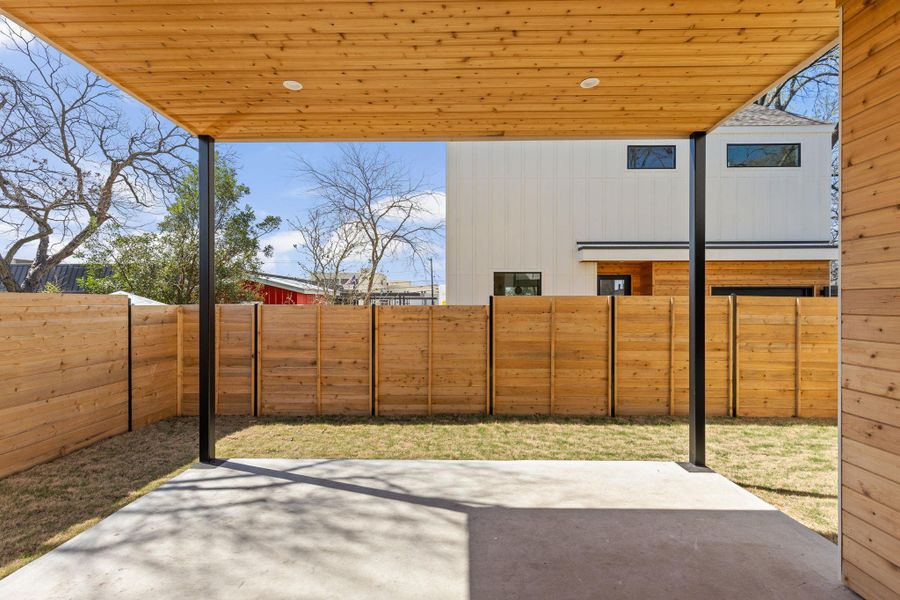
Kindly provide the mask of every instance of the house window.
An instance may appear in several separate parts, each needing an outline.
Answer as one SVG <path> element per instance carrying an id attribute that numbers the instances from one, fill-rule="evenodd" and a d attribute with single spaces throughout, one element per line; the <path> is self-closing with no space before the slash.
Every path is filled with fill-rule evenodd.
<path id="1" fill-rule="evenodd" d="M 745 286 L 743 287 L 712 287 L 710 292 L 712 296 L 726 296 L 730 295 L 743 296 L 809 297 L 814 296 L 813 287 L 807 286 Z"/>
<path id="2" fill-rule="evenodd" d="M 496 272 L 494 275 L 494 295 L 499 296 L 541 296 L 541 273 L 537 272 Z"/>
<path id="3" fill-rule="evenodd" d="M 627 169 L 675 169 L 675 156 L 676 154 L 674 145 L 629 145 L 627 148 Z"/>
<path id="4" fill-rule="evenodd" d="M 727 144 L 727 167 L 731 168 L 738 167 L 800 167 L 800 143 L 788 143 L 786 144 Z"/>
<path id="5" fill-rule="evenodd" d="M 631 275 L 597 275 L 598 282 L 597 291 L 598 296 L 631 296 Z"/>

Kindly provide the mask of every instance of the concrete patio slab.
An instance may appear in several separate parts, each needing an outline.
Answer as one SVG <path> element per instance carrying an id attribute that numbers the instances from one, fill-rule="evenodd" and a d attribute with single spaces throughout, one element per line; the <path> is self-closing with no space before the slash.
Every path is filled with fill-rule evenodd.
<path id="1" fill-rule="evenodd" d="M 231 460 L 214 467 L 196 466 L 0 582 L 0 598 L 33 599 L 228 598 L 475 598 L 569 598 L 855 598 L 839 581 L 837 547 L 721 476 L 710 472 L 691 472 L 672 462 L 565 462 Z"/>

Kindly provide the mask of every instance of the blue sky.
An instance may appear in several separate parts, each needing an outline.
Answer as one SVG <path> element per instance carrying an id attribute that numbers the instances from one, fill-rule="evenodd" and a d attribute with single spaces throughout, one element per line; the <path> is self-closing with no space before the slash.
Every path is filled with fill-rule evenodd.
<path id="1" fill-rule="evenodd" d="M 314 164 L 336 156 L 339 150 L 337 143 L 236 143 L 232 144 L 219 144 L 218 149 L 234 155 L 240 167 L 239 171 L 241 179 L 252 190 L 247 202 L 261 215 L 273 214 L 286 219 L 301 215 L 303 211 L 315 204 L 315 198 L 308 193 L 308 186 L 296 174 L 297 159 L 302 157 Z M 393 157 L 406 165 L 413 176 L 421 175 L 434 191 L 443 193 L 445 182 L 445 144 L 441 142 L 400 142 L 382 144 Z M 287 226 L 269 239 L 277 254 L 263 266 L 267 271 L 283 274 L 297 274 L 296 253 L 291 246 L 296 237 Z M 407 261 L 395 260 L 383 270 L 394 279 L 408 279 L 424 283 L 430 278 L 428 273 L 411 268 Z M 444 282 L 444 252 L 441 243 L 441 253 L 434 256 L 436 282 Z"/>

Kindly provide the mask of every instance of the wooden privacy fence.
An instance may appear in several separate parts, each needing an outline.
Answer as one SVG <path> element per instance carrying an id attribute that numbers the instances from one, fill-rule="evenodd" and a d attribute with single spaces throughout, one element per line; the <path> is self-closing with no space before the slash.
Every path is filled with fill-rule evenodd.
<path id="1" fill-rule="evenodd" d="M 688 413 L 688 301 L 683 297 L 497 297 L 490 306 L 377 307 L 333 306 L 220 305 L 216 309 L 217 413 L 235 415 L 432 415 L 440 414 L 553 415 L 683 415 Z M 198 414 L 198 310 L 196 306 L 129 306 L 126 298 L 103 296 L 1 294 L 0 329 L 4 386 L 0 390 L 0 477 L 107 437 L 172 416 Z M 709 415 L 836 417 L 838 395 L 837 301 L 833 298 L 792 298 L 712 297 L 707 299 L 707 411 Z"/>
<path id="2" fill-rule="evenodd" d="M 65 296 L 45 294 L 20 294 L 0 293 L 0 371 L 2 378 L 0 389 L 0 477 L 47 461 L 102 439 L 127 431 L 129 422 L 128 349 L 128 299 L 120 296 Z"/>

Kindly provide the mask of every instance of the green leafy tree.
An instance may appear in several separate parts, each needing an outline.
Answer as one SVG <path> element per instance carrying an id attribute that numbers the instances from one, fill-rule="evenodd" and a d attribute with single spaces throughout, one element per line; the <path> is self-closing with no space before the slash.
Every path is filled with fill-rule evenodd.
<path id="1" fill-rule="evenodd" d="M 120 289 L 169 304 L 190 304 L 199 302 L 199 180 L 197 168 L 193 166 L 177 185 L 175 201 L 167 208 L 167 213 L 155 232 L 129 233 L 115 225 L 89 244 L 83 258 L 93 266 L 81 283 L 86 291 L 94 293 L 108 293 Z M 272 256 L 273 247 L 261 244 L 261 238 L 277 229 L 282 221 L 279 217 L 268 216 L 258 221 L 253 209 L 241 201 L 251 190 L 239 181 L 233 161 L 227 156 L 217 155 L 215 170 L 216 215 L 215 230 L 216 239 L 215 268 L 217 302 L 228 303 L 257 299 L 258 294 L 244 285 L 247 275 L 260 267 L 260 255 Z M 113 271 L 104 277 L 107 266 Z"/>

